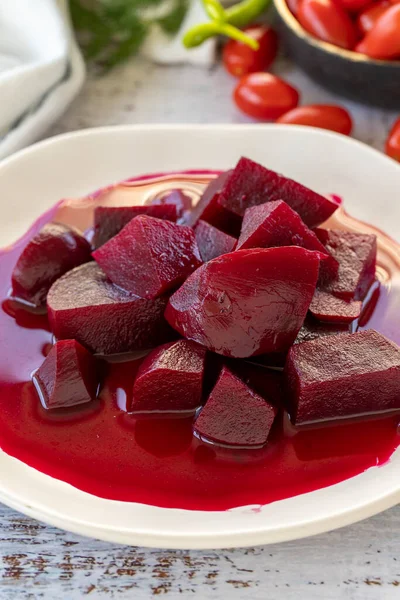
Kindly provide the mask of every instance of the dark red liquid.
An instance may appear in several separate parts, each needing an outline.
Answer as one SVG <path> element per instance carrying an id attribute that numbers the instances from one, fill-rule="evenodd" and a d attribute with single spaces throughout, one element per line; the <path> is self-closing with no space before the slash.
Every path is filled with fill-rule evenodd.
<path id="1" fill-rule="evenodd" d="M 105 382 L 99 400 L 92 405 L 57 412 L 45 411 L 42 407 L 30 379 L 31 373 L 40 365 L 50 346 L 52 337 L 45 316 L 33 315 L 5 301 L 0 312 L 0 446 L 4 451 L 39 470 L 88 492 L 105 498 L 189 509 L 222 510 L 240 505 L 264 504 L 331 485 L 387 461 L 400 442 L 398 430 L 399 416 L 385 416 L 297 431 L 291 426 L 286 415 L 276 421 L 267 447 L 257 450 L 229 450 L 202 443 L 192 436 L 192 417 L 137 419 L 123 411 L 131 389 L 138 362 L 108 363 L 105 367 Z M 363 320 L 363 327 L 373 327 L 400 344 L 400 327 L 396 324 L 400 306 L 400 246 L 379 232 L 349 217 L 341 209 L 328 225 L 360 231 L 373 231 L 379 235 L 379 278 L 382 283 L 380 293 L 375 293 Z M 208 178 L 200 173 L 144 180 L 111 190 L 106 195 L 84 201 L 63 203 L 59 207 L 55 218 L 87 228 L 90 223 L 94 202 L 133 203 L 149 200 L 150 196 L 165 188 L 184 187 L 196 197 Z M 25 238 L 0 254 L 0 294 L 6 299 L 12 269 L 24 245 L 43 222 L 43 217 Z"/>

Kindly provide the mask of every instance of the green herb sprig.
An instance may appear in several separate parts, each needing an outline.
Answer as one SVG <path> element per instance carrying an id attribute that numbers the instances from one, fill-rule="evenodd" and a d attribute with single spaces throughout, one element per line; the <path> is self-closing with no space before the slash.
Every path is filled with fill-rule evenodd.
<path id="1" fill-rule="evenodd" d="M 102 71 L 107 71 L 137 53 L 153 26 L 157 23 L 166 34 L 174 35 L 179 31 L 191 0 L 69 0 L 72 21 L 85 58 L 89 64 L 94 65 Z M 202 0 L 207 14 L 210 18 L 210 22 L 197 25 L 186 33 L 183 40 L 185 47 L 191 48 L 199 45 L 211 37 L 222 35 L 241 41 L 254 49 L 258 49 L 258 42 L 239 29 L 251 23 L 266 9 L 271 0 L 243 0 L 225 10 L 218 0 Z"/>
<path id="2" fill-rule="evenodd" d="M 121 63 L 137 53 L 153 25 L 158 24 L 165 33 L 172 35 L 179 31 L 187 11 L 190 0 L 175 0 L 166 3 L 165 0 L 70 0 L 70 8 L 72 21 L 85 58 L 89 63 L 104 71 L 108 70 Z"/>

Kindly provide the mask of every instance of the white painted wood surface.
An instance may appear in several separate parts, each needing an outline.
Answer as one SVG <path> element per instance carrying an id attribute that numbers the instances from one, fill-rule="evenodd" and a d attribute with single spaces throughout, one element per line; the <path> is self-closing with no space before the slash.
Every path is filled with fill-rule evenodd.
<path id="1" fill-rule="evenodd" d="M 209 552 L 163 551 L 128 548 L 82 538 L 38 523 L 0 505 L 0 600 L 13 600 L 105 598 L 148 600 L 154 596 L 164 596 L 170 600 L 177 598 L 261 600 L 351 600 L 400 599 L 400 506 L 366 521 L 338 531 L 308 539 L 269 547 Z M 188 67 L 161 68 L 144 62 L 133 62 L 101 79 L 90 78 L 80 96 L 50 134 L 107 124 L 173 122 L 201 123 L 224 122 L 247 122 L 246 118 L 238 113 L 229 99 L 235 82 L 218 67 L 206 71 Z M 396 115 L 346 102 L 329 94 L 310 81 L 285 61 L 281 61 L 276 71 L 301 87 L 304 103 L 339 102 L 351 109 L 355 122 L 355 137 L 382 150 L 388 128 Z"/>

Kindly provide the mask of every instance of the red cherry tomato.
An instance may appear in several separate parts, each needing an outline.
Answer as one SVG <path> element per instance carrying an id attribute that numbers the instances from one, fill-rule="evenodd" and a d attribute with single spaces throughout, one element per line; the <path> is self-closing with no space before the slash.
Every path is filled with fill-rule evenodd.
<path id="1" fill-rule="evenodd" d="M 265 25 L 255 25 L 245 29 L 246 34 L 259 41 L 259 50 L 254 50 L 245 44 L 231 39 L 225 46 L 223 52 L 223 63 L 227 71 L 232 75 L 236 77 L 241 77 L 252 72 L 262 71 L 268 68 L 272 63 L 276 56 L 278 48 L 278 38 L 276 32 L 271 28 Z"/>
<path id="2" fill-rule="evenodd" d="M 343 107 L 332 105 L 310 105 L 295 108 L 280 117 L 276 122 L 279 123 L 305 125 L 334 131 L 346 135 L 350 135 L 352 128 L 352 120 L 348 112 Z"/>
<path id="3" fill-rule="evenodd" d="M 299 0 L 287 0 L 287 4 L 289 8 L 293 15 L 297 16 L 298 10 Z"/>
<path id="4" fill-rule="evenodd" d="M 400 0 L 389 0 L 390 4 L 399 4 L 400 2 Z"/>
<path id="5" fill-rule="evenodd" d="M 343 48 L 352 49 L 356 42 L 356 31 L 352 21 L 341 5 L 333 0 L 300 0 L 297 17 L 302 27 L 312 35 L 319 39 Z"/>
<path id="6" fill-rule="evenodd" d="M 371 4 L 371 0 L 338 0 L 338 3 L 348 12 L 352 13 L 356 13 L 362 10 Z"/>
<path id="7" fill-rule="evenodd" d="M 390 132 L 386 142 L 386 146 L 385 150 L 387 155 L 400 162 L 400 117 L 394 124 Z"/>
<path id="8" fill-rule="evenodd" d="M 240 80 L 234 92 L 234 99 L 238 108 L 251 117 L 261 120 L 274 120 L 298 105 L 299 99 L 299 94 L 296 89 L 281 79 L 269 73 L 253 73 L 245 76 Z"/>
<path id="9" fill-rule="evenodd" d="M 363 11 L 358 15 L 356 23 L 358 28 L 360 32 L 363 36 L 367 34 L 374 26 L 382 14 L 391 6 L 389 0 L 383 0 L 381 1 L 370 5 Z"/>
<path id="10" fill-rule="evenodd" d="M 379 18 L 373 27 L 360 43 L 356 46 L 355 51 L 365 54 L 371 58 L 382 59 L 386 60 L 391 59 L 400 58 L 400 3 L 392 6 L 385 11 Z"/>

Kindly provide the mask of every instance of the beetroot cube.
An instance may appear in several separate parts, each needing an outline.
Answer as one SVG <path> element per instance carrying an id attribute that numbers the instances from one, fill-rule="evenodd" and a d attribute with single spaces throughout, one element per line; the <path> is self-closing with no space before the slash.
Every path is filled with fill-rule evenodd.
<path id="1" fill-rule="evenodd" d="M 194 425 L 194 431 L 202 439 L 233 447 L 259 447 L 265 444 L 276 415 L 276 409 L 252 390 L 240 379 L 224 367 L 219 378 L 206 403 Z"/>
<path id="2" fill-rule="evenodd" d="M 353 300 L 362 300 L 375 279 L 377 243 L 375 235 L 363 234 L 350 232 L 339 230 L 334 230 L 316 229 L 317 236 L 331 254 L 339 263 L 339 270 L 337 278 L 333 281 L 323 286 L 324 290 L 329 292 L 338 297 L 348 301 Z"/>
<path id="3" fill-rule="evenodd" d="M 361 301 L 347 301 L 336 297 L 329 293 L 318 290 L 316 290 L 309 309 L 312 315 L 319 321 L 334 323 L 348 323 L 356 319 L 360 316 L 362 305 Z"/>
<path id="4" fill-rule="evenodd" d="M 293 342 L 304 320 L 315 290 L 319 267 L 319 254 L 293 246 L 278 248 L 242 250 L 224 255 L 205 264 L 192 274 L 170 298 L 165 315 L 167 320 L 182 336 L 200 343 L 213 351 L 226 356 L 242 358 L 260 354 L 287 350 Z"/>
<path id="5" fill-rule="evenodd" d="M 150 349 L 171 339 L 171 331 L 163 317 L 167 300 L 165 296 L 154 300 L 145 299 L 126 292 L 111 283 L 98 265 L 92 262 L 72 270 L 57 281 L 52 287 L 48 295 L 48 314 L 53 333 L 57 339 L 75 339 L 93 352 L 106 355 L 117 353 Z"/>
<path id="6" fill-rule="evenodd" d="M 22 252 L 12 273 L 12 294 L 15 298 L 35 307 L 41 308 L 45 307 L 47 294 L 52 284 L 65 273 L 73 268 L 91 260 L 91 248 L 89 242 L 75 229 L 60 223 L 49 223 L 42 228 L 39 233 L 35 235 Z"/>
<path id="7" fill-rule="evenodd" d="M 282 200 L 278 200 L 247 209 L 244 216 L 241 232 L 236 249 L 273 247 L 294 245 L 317 251 L 327 257 L 321 261 L 320 270 L 320 281 L 330 281 L 337 276 L 339 264 L 329 253 L 317 237 L 303 222 L 298 214 L 294 211 Z"/>
<path id="8" fill-rule="evenodd" d="M 264 167 L 248 158 L 241 158 L 225 184 L 218 197 L 218 205 L 224 209 L 231 212 L 239 219 L 244 216 L 246 209 L 267 202 L 283 200 L 296 212 L 309 227 L 314 227 L 320 224 L 330 217 L 338 207 L 337 203 L 314 192 L 300 184 Z M 202 215 L 203 220 L 209 220 Z"/>
<path id="9" fill-rule="evenodd" d="M 141 215 L 129 222 L 120 233 L 94 252 L 93 257 L 113 282 L 126 290 L 144 298 L 154 298 L 166 292 L 180 283 L 202 263 L 193 230 L 190 228 L 147 216 Z"/>
<path id="10" fill-rule="evenodd" d="M 147 215 L 156 218 L 175 222 L 177 219 L 177 209 L 175 205 L 171 204 L 162 204 L 159 206 L 123 206 L 119 207 L 111 206 L 100 206 L 95 209 L 94 216 L 94 247 L 97 248 L 104 244 L 116 235 L 134 218 L 140 215 Z"/>
<path id="11" fill-rule="evenodd" d="M 182 190 L 176 189 L 157 195 L 157 196 L 151 200 L 151 205 L 158 205 L 165 206 L 174 205 L 176 208 L 177 217 L 176 221 L 181 224 L 185 224 L 189 214 L 192 209 L 192 198 L 186 194 Z M 156 215 L 150 215 L 151 216 L 158 216 Z"/>
<path id="12" fill-rule="evenodd" d="M 43 406 L 48 409 L 64 408 L 86 403 L 96 398 L 99 380 L 98 380 L 96 360 L 83 346 L 74 340 L 63 340 L 57 342 L 53 347 L 38 370 L 33 375 L 33 381 Z"/>
<path id="13" fill-rule="evenodd" d="M 249 387 L 268 402 L 278 409 L 284 405 L 284 391 L 282 371 L 268 368 L 259 364 L 243 360 L 225 359 L 227 363 L 227 367 Z"/>
<path id="14" fill-rule="evenodd" d="M 294 423 L 298 424 L 335 419 L 359 415 L 400 409 L 400 348 L 373 329 L 355 333 L 323 337 L 293 346 L 289 352 L 285 368 L 285 373 L 291 401 L 291 417 Z"/>
<path id="15" fill-rule="evenodd" d="M 189 340 L 179 340 L 159 347 L 154 350 L 146 357 L 137 374 L 133 389 L 133 399 L 130 410 L 134 412 L 160 412 L 165 411 L 169 412 L 194 410 L 200 405 L 201 401 L 206 349 Z"/>
<path id="16" fill-rule="evenodd" d="M 221 206 L 218 201 L 220 194 L 233 171 L 228 171 L 221 174 L 208 185 L 199 201 L 192 211 L 186 222 L 190 226 L 194 227 L 199 220 L 203 220 L 211 224 L 217 228 L 235 237 L 239 236 L 241 223 L 241 218 Z"/>
<path id="17" fill-rule="evenodd" d="M 222 255 L 233 251 L 235 245 L 237 241 L 234 237 L 230 236 L 219 230 L 205 221 L 200 220 L 195 227 L 195 236 L 203 262 L 207 262 Z"/>
<path id="18" fill-rule="evenodd" d="M 308 315 L 298 334 L 294 344 L 298 344 L 316 339 L 317 338 L 324 336 L 336 335 L 340 333 L 351 333 L 353 329 L 352 323 L 342 324 L 344 323 L 332 323 L 320 322 Z"/>

